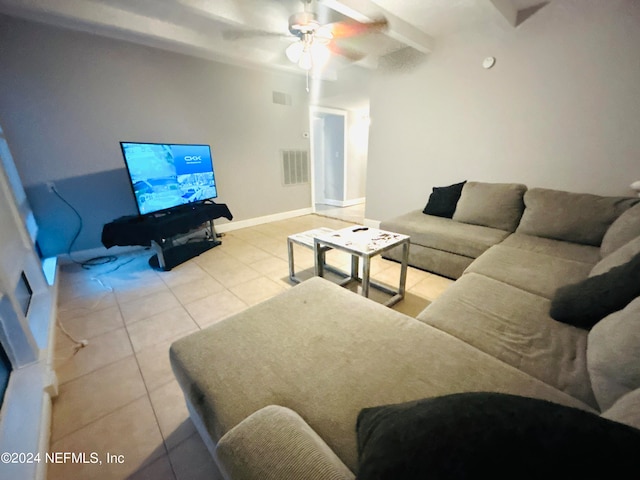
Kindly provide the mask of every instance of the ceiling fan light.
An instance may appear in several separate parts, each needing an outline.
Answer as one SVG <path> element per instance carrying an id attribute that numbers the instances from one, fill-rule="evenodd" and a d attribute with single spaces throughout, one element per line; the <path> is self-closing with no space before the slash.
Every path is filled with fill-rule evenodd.
<path id="1" fill-rule="evenodd" d="M 298 64 L 299 67 L 305 70 L 309 70 L 313 67 L 313 63 L 312 54 L 309 50 L 304 50 L 301 54 Z"/>
<path id="2" fill-rule="evenodd" d="M 322 44 L 315 43 L 310 46 L 310 54 L 314 68 L 323 68 L 327 63 L 330 57 L 330 51 L 327 46 Z"/>
<path id="3" fill-rule="evenodd" d="M 303 53 L 304 47 L 303 43 L 301 41 L 297 41 L 287 47 L 285 51 L 287 58 L 293 63 L 299 63 L 301 59 Z"/>
<path id="4" fill-rule="evenodd" d="M 321 41 L 326 42 L 330 41 L 333 37 L 331 26 L 327 25 L 325 25 L 318 27 L 315 33 L 316 40 L 317 39 Z"/>

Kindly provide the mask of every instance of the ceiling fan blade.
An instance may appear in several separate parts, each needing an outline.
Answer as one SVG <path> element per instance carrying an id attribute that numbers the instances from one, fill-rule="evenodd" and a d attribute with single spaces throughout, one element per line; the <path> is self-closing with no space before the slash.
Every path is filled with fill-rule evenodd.
<path id="1" fill-rule="evenodd" d="M 261 30 L 228 30 L 222 32 L 222 36 L 224 40 L 235 40 L 255 38 L 262 37 L 268 37 L 289 38 L 293 39 L 297 38 L 289 34 L 285 34 L 276 32 L 272 32 Z"/>
<path id="2" fill-rule="evenodd" d="M 337 43 L 332 41 L 328 43 L 327 47 L 331 53 L 347 58 L 347 59 L 355 62 L 364 58 L 365 54 L 357 51 L 339 46 Z"/>
<path id="3" fill-rule="evenodd" d="M 345 38 L 383 31 L 388 27 L 388 22 L 386 18 L 380 16 L 380 18 L 367 22 L 350 21 L 336 22 L 326 26 L 330 28 L 334 38 Z"/>

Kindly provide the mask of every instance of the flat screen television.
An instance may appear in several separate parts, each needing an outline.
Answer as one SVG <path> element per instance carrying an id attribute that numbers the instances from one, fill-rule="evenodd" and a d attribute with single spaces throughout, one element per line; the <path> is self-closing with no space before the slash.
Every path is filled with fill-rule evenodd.
<path id="1" fill-rule="evenodd" d="M 203 201 L 217 197 L 217 189 L 215 179 L 210 145 L 120 142 L 131 185 L 140 216 L 167 210 L 187 204 Z"/>

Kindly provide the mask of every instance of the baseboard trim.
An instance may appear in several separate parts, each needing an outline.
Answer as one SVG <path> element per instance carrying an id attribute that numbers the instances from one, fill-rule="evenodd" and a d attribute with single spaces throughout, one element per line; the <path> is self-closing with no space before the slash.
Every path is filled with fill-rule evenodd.
<path id="1" fill-rule="evenodd" d="M 366 202 L 366 197 L 360 197 L 362 198 L 357 198 L 344 201 L 343 203 L 345 207 L 357 205 L 362 204 Z"/>
<path id="2" fill-rule="evenodd" d="M 224 233 L 239 229 L 251 227 L 263 224 L 297 217 L 313 213 L 313 209 L 309 207 L 307 208 L 277 213 L 269 215 L 225 223 L 219 225 L 215 225 L 215 228 L 218 233 Z"/>

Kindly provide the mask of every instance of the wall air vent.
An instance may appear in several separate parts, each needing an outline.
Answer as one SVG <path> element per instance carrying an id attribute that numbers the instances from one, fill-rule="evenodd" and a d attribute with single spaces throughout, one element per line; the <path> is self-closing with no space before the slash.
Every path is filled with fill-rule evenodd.
<path id="1" fill-rule="evenodd" d="M 303 184 L 309 183 L 309 158 L 308 151 L 304 150 L 282 150 L 281 153 L 283 179 L 283 183 L 285 186 Z"/>
<path id="2" fill-rule="evenodd" d="M 273 97 L 272 95 L 273 103 L 276 104 L 290 106 L 292 105 L 292 98 L 290 94 L 285 93 L 281 92 L 273 91 Z"/>

